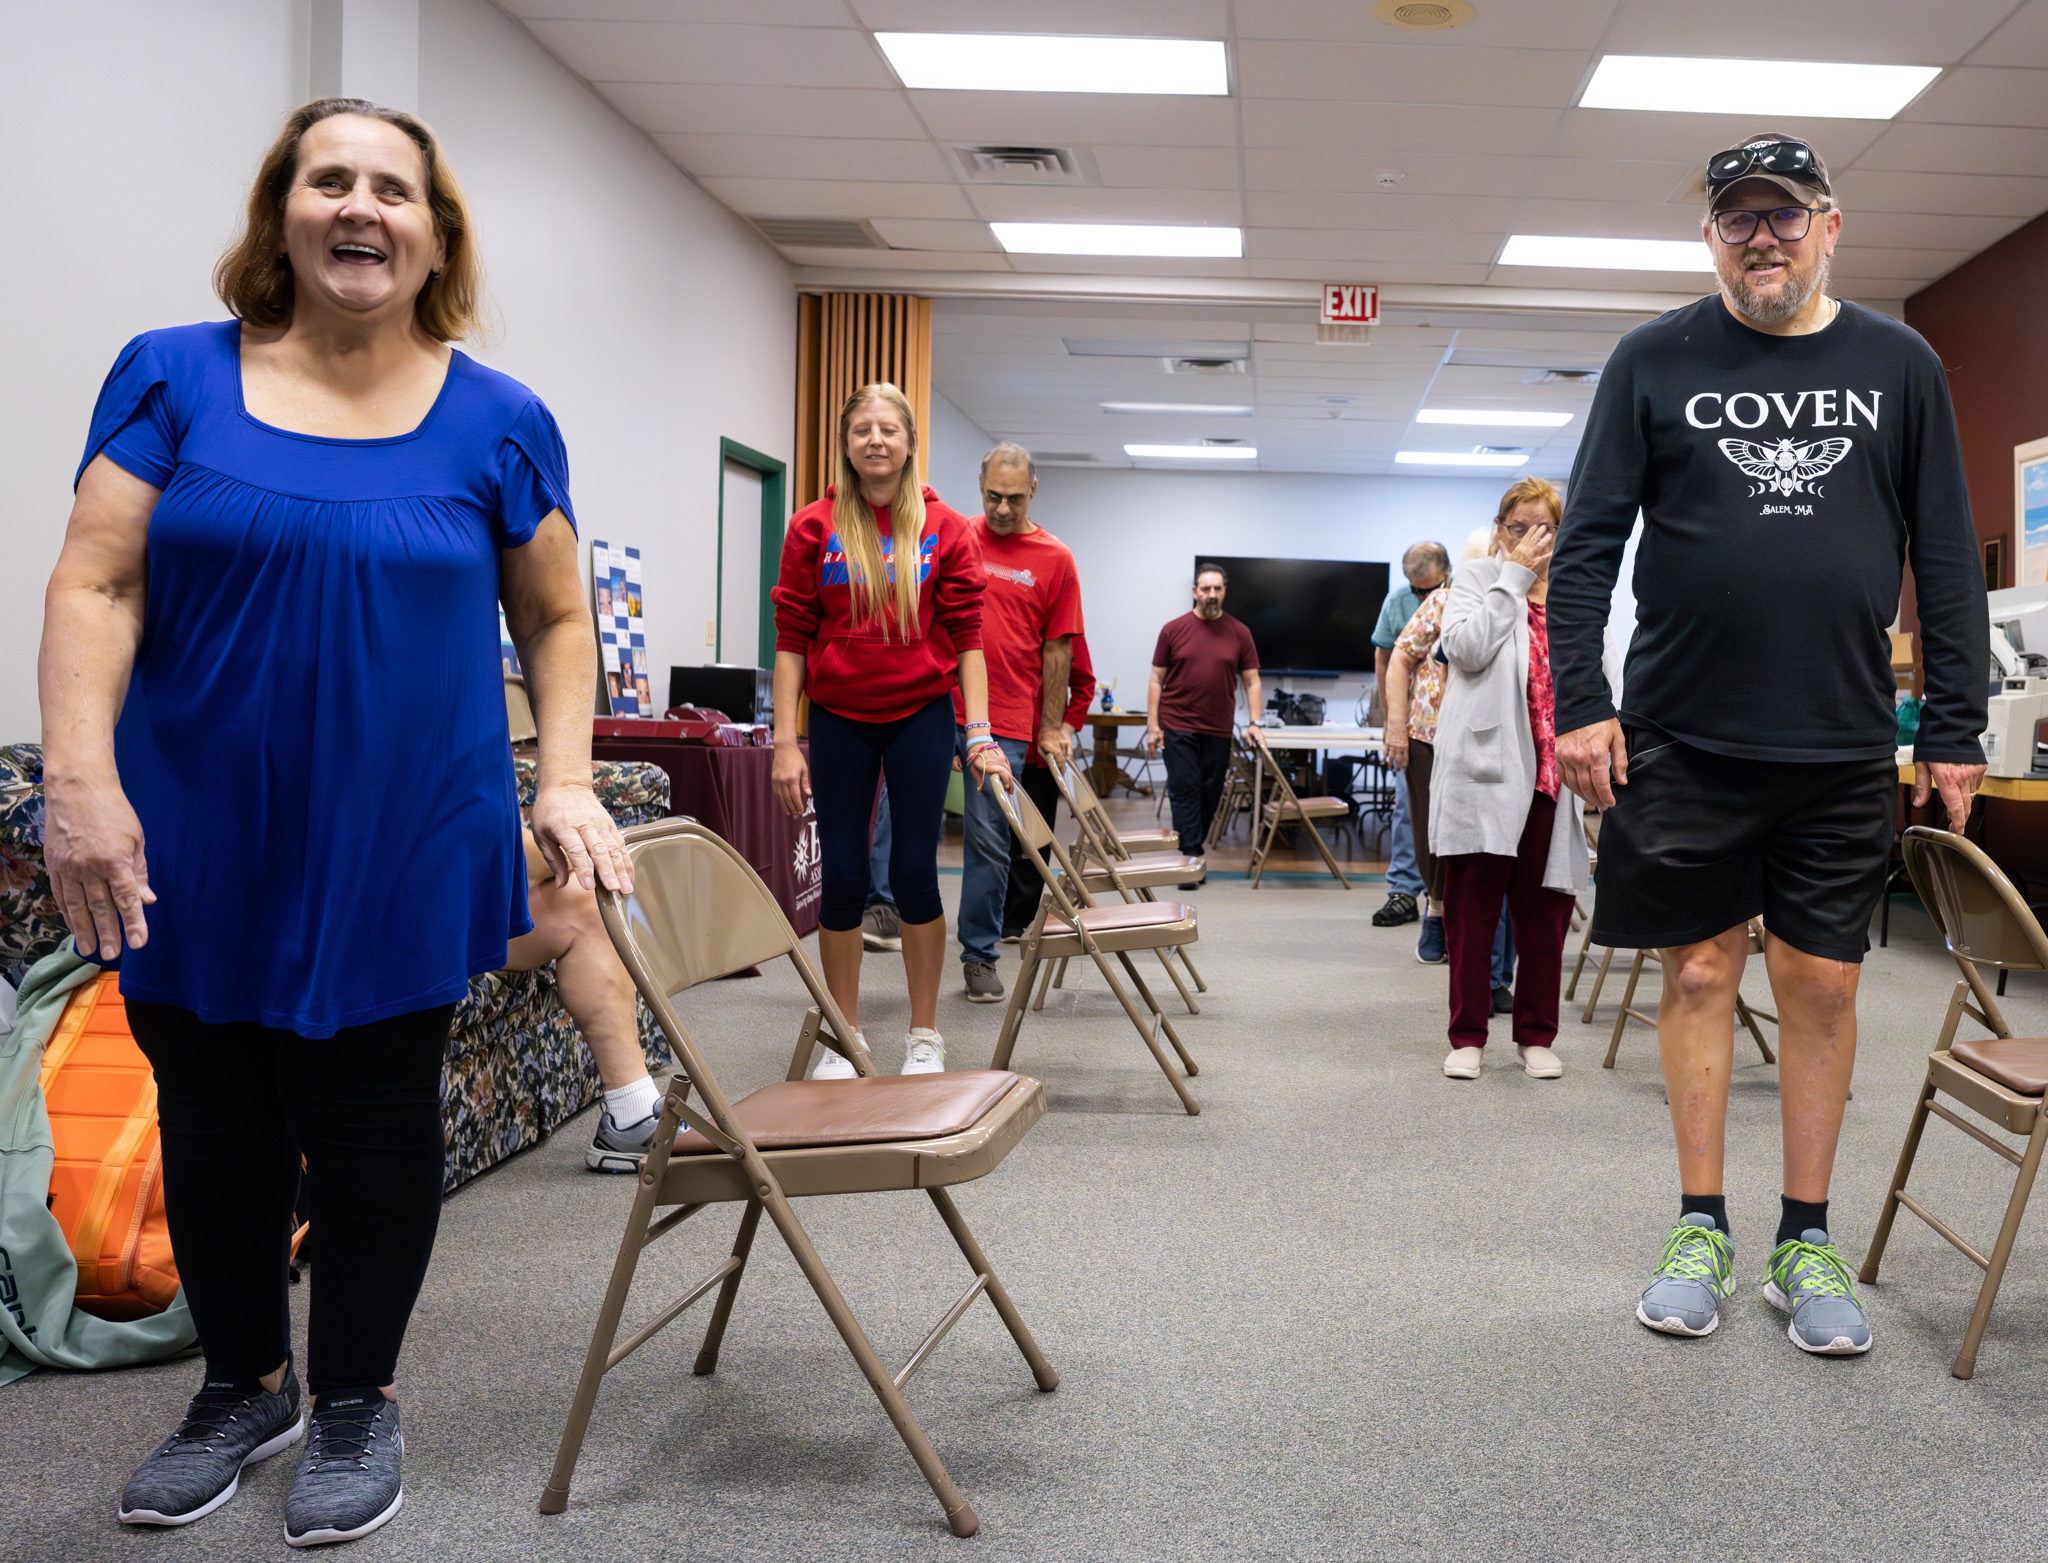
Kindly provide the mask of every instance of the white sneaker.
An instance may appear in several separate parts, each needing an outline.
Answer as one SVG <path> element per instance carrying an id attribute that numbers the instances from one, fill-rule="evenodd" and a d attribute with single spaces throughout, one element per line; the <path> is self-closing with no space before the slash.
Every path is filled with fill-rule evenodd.
<path id="1" fill-rule="evenodd" d="M 906 1035 L 906 1055 L 901 1074 L 906 1075 L 940 1072 L 945 1070 L 945 1046 L 942 1038 L 936 1030 L 925 1028 L 914 1028 Z"/>
<path id="2" fill-rule="evenodd" d="M 808 1078 L 815 1080 L 837 1080 L 858 1078 L 858 1072 L 852 1062 L 820 1041 L 817 1045 L 819 1057 Z M 864 1033 L 856 1032 L 856 1037 L 865 1049 Z"/>
<path id="3" fill-rule="evenodd" d="M 1554 1050 L 1546 1046 L 1517 1046 L 1524 1071 L 1534 1079 L 1553 1079 L 1561 1077 L 1563 1070 L 1562 1062 Z"/>
<path id="4" fill-rule="evenodd" d="M 1444 1075 L 1456 1079 L 1477 1079 L 1482 1071 L 1482 1050 L 1477 1047 L 1455 1047 L 1446 1057 L 1443 1067 Z"/>

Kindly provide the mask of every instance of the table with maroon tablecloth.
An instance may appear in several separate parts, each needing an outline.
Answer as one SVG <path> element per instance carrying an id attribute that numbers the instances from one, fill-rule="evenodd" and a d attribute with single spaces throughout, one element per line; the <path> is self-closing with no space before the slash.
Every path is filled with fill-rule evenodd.
<path id="1" fill-rule="evenodd" d="M 691 816 L 732 845 L 761 875 L 799 936 L 808 933 L 818 925 L 822 884 L 815 814 L 807 807 L 801 819 L 790 818 L 775 800 L 772 787 L 773 749 L 766 747 L 722 748 L 673 740 L 594 738 L 593 759 L 643 761 L 657 765 L 671 777 L 670 814 Z"/>

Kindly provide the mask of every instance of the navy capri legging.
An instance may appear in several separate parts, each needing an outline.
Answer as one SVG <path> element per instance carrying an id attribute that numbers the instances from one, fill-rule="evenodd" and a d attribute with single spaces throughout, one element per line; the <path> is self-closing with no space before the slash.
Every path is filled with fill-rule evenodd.
<path id="1" fill-rule="evenodd" d="M 914 926 L 943 918 L 936 857 L 955 748 L 955 722 L 950 692 L 905 719 L 875 723 L 850 719 L 812 702 L 809 727 L 809 769 L 822 862 L 821 926 L 836 933 L 858 929 L 869 899 L 871 831 L 880 779 L 887 777 L 892 825 L 889 862 L 890 885 L 901 920 Z"/>

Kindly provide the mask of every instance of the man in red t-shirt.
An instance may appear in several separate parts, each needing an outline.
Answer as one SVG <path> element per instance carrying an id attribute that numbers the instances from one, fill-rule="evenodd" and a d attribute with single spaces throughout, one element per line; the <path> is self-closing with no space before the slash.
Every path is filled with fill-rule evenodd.
<path id="1" fill-rule="evenodd" d="M 1146 743 L 1150 754 L 1164 753 L 1173 823 L 1182 854 L 1200 856 L 1226 780 L 1238 685 L 1242 681 L 1251 722 L 1257 722 L 1263 706 L 1258 654 L 1248 627 L 1222 611 L 1228 578 L 1221 566 L 1206 562 L 1197 567 L 1191 612 L 1168 622 L 1160 632 L 1151 666 Z"/>
<path id="2" fill-rule="evenodd" d="M 1073 638 L 1084 629 L 1078 577 L 1071 550 L 1027 518 L 1037 481 L 1029 452 L 1007 441 L 990 450 L 980 467 L 984 513 L 968 525 L 981 550 L 987 588 L 983 598 L 983 633 L 989 683 L 989 718 L 995 739 L 1010 762 L 1012 773 L 1050 822 L 1058 795 L 1048 770 L 1026 768 L 1034 748 L 1063 761 L 1071 760 L 1073 735 L 1065 723 Z M 978 789 L 967 789 L 964 866 L 958 922 L 966 995 L 973 1002 L 997 1002 L 1005 996 L 996 966 L 1015 843 L 994 801 Z"/>

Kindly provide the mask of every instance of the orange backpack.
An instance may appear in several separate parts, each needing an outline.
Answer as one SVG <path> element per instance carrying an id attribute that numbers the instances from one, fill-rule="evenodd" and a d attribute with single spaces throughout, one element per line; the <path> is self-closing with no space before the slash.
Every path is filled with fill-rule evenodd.
<path id="1" fill-rule="evenodd" d="M 130 1320 L 161 1312 L 174 1301 L 180 1285 L 167 1227 L 162 1186 L 156 1085 L 151 1068 L 130 1033 L 116 973 L 108 973 L 77 988 L 44 1051 L 40 1078 L 55 1148 L 49 1203 L 77 1260 L 76 1307 L 107 1320 Z"/>

